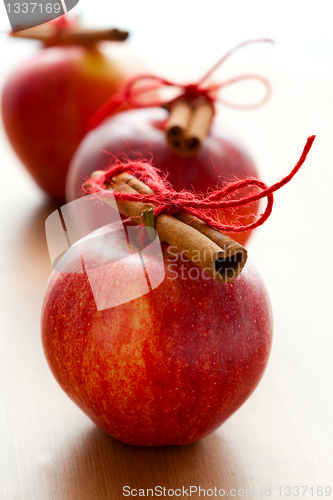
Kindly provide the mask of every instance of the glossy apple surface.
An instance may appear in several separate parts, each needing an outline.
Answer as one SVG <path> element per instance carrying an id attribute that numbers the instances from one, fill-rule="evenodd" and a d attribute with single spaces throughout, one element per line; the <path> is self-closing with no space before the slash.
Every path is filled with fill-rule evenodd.
<path id="1" fill-rule="evenodd" d="M 121 64 L 101 50 L 80 46 L 71 45 L 67 46 L 53 46 L 45 48 L 20 66 L 7 81 L 2 94 L 2 112 L 5 129 L 15 151 L 38 185 L 55 200 L 61 202 L 65 200 L 65 181 L 71 158 L 86 132 L 87 121 L 119 88 L 129 73 Z"/>
<path id="2" fill-rule="evenodd" d="M 71 201 L 78 198 L 82 195 L 82 184 L 94 170 L 104 170 L 113 157 L 136 159 L 144 158 L 152 161 L 153 165 L 165 172 L 169 173 L 168 179 L 176 190 L 193 189 L 200 192 L 204 192 L 217 186 L 222 186 L 225 182 L 248 177 L 258 177 L 257 170 L 251 157 L 244 146 L 218 123 L 214 121 L 209 134 L 204 141 L 198 154 L 192 158 L 183 158 L 173 153 L 168 146 L 164 127 L 169 113 L 161 108 L 146 108 L 142 109 L 125 111 L 107 119 L 89 133 L 83 140 L 73 158 L 68 175 L 67 186 L 67 200 Z M 248 224 L 253 221 L 258 209 L 258 204 L 238 209 L 233 212 L 224 212 L 223 222 Z M 246 242 L 249 236 L 248 231 L 231 236 L 242 244 Z M 239 194 L 245 195 L 245 191 Z"/>
<path id="3" fill-rule="evenodd" d="M 95 234 L 99 236 L 90 240 L 84 251 L 86 268 L 99 268 L 95 277 L 99 285 L 99 301 L 106 301 L 127 289 L 132 293 L 137 292 L 139 296 L 135 299 L 114 307 L 97 311 L 87 274 L 77 272 L 82 257 L 79 243 L 73 247 L 65 268 L 65 273 L 53 271 L 45 291 L 42 312 L 42 338 L 45 355 L 55 378 L 66 393 L 101 429 L 120 441 L 128 444 L 150 446 L 194 443 L 216 429 L 242 405 L 259 383 L 268 361 L 272 338 L 272 319 L 270 303 L 264 284 L 250 261 L 232 284 L 223 285 L 202 272 L 194 264 L 164 257 L 165 277 L 161 284 L 147 294 L 142 287 L 142 267 L 139 259 L 134 259 L 128 268 L 128 249 L 126 237 L 119 233 L 111 246 L 100 229 Z M 148 264 L 152 276 L 159 272 L 157 260 L 152 255 Z M 113 263 L 109 270 L 108 261 Z"/>

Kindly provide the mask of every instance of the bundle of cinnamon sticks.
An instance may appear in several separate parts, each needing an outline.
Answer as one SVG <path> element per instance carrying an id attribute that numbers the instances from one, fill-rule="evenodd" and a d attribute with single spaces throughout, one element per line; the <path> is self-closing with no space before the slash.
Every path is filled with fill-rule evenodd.
<path id="1" fill-rule="evenodd" d="M 172 105 L 169 118 L 166 127 L 168 144 L 171 150 L 176 154 L 185 157 L 191 157 L 197 154 L 203 141 L 208 134 L 215 111 L 213 103 L 202 97 L 195 100 L 189 100 L 179 99 Z"/>
<path id="2" fill-rule="evenodd" d="M 247 250 L 231 238 L 212 228 L 199 219 L 189 214 L 180 213 L 174 216 L 167 214 L 160 214 L 155 221 L 155 228 L 161 240 L 176 248 L 178 252 L 184 253 L 189 259 L 210 276 L 222 283 L 230 283 L 237 277 L 244 267 L 247 259 Z M 127 173 L 123 173 L 111 179 L 113 192 L 118 192 L 148 194 L 155 194 L 148 186 L 133 176 Z M 145 204 L 139 201 L 124 201 L 117 199 L 117 207 L 122 214 L 138 223 L 147 224 L 147 220 L 151 219 L 146 217 L 147 211 L 151 213 L 154 206 L 150 204 Z M 91 178 L 99 176 L 102 172 L 97 170 L 91 174 Z M 108 199 L 106 195 L 102 200 L 108 204 Z"/>

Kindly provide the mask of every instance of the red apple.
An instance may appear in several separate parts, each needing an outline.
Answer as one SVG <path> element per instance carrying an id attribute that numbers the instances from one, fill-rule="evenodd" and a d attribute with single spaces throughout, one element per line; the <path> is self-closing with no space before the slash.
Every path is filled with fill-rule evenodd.
<path id="1" fill-rule="evenodd" d="M 62 202 L 65 198 L 65 181 L 70 161 L 76 149 L 86 132 L 87 121 L 111 96 L 117 92 L 126 78 L 139 68 L 125 46 L 121 61 L 118 48 L 115 57 L 109 54 L 108 42 L 98 46 L 62 45 L 54 40 L 31 59 L 22 64 L 9 78 L 4 88 L 2 99 L 2 113 L 6 132 L 15 151 L 38 185 L 55 200 Z M 128 65 L 132 59 L 132 68 Z"/>
<path id="2" fill-rule="evenodd" d="M 46 358 L 57 381 L 70 398 L 103 430 L 115 438 L 127 444 L 153 446 L 192 443 L 204 437 L 219 426 L 243 404 L 259 383 L 268 361 L 272 338 L 272 317 L 269 299 L 264 285 L 253 265 L 248 261 L 243 271 L 231 284 L 224 285 L 208 276 L 191 262 L 184 262 L 179 254 L 170 258 L 164 257 L 165 276 L 161 284 L 147 293 L 147 281 L 143 287 L 143 269 L 138 254 L 132 255 L 130 260 L 127 240 L 123 232 L 114 232 L 111 245 L 105 228 L 93 233 L 91 238 L 75 245 L 65 254 L 64 272 L 53 271 L 45 291 L 42 313 L 42 339 Z M 144 261 L 151 277 L 160 273 L 160 261 L 153 254 Z M 95 297 L 98 288 L 99 311 L 96 306 L 87 269 L 94 270 Z M 121 303 L 124 291 L 128 291 L 128 302 Z M 80 274 L 82 256 L 84 254 L 85 270 Z M 120 305 L 103 309 L 111 301 Z"/>
<path id="3" fill-rule="evenodd" d="M 243 145 L 218 123 L 214 121 L 209 133 L 196 156 L 192 158 L 183 158 L 173 153 L 169 148 L 164 128 L 169 113 L 163 108 L 146 108 L 121 112 L 105 120 L 85 137 L 74 156 L 69 170 L 67 184 L 67 200 L 72 201 L 82 195 L 82 184 L 94 170 L 103 170 L 114 156 L 124 158 L 137 159 L 141 156 L 152 161 L 153 165 L 165 172 L 169 173 L 168 179 L 176 190 L 192 189 L 203 192 L 232 180 L 248 177 L 258 177 L 257 170 L 251 157 Z M 224 219 L 228 223 L 235 223 L 240 219 L 243 225 L 253 222 L 254 216 L 258 210 L 258 204 L 223 213 Z M 238 242 L 244 244 L 250 235 L 247 231 L 233 236 Z"/>

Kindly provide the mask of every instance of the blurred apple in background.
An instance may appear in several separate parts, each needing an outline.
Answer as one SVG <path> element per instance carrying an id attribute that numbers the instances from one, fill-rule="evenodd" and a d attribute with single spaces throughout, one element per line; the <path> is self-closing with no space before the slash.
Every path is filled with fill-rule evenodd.
<path id="1" fill-rule="evenodd" d="M 75 150 L 85 134 L 88 119 L 116 92 L 128 76 L 141 70 L 139 59 L 126 43 L 110 42 L 103 42 L 96 44 L 62 42 L 55 34 L 35 56 L 18 67 L 9 78 L 4 87 L 2 98 L 2 113 L 5 130 L 14 149 L 19 157 L 39 186 L 55 200 L 62 203 L 65 199 L 65 181 L 70 161 Z M 31 31 L 41 29 L 37 27 L 17 35 Z M 61 33 L 66 32 L 66 27 L 62 27 Z M 120 50 L 116 45 L 124 45 Z M 56 25 L 55 20 L 50 25 Z M 68 25 L 73 27 L 74 22 Z"/>
<path id="2" fill-rule="evenodd" d="M 117 157 L 123 160 L 127 157 L 133 160 L 137 160 L 141 157 L 151 161 L 154 166 L 169 174 L 168 179 L 176 190 L 193 189 L 199 192 L 204 192 L 215 187 L 224 185 L 228 181 L 250 177 L 258 177 L 257 169 L 249 153 L 244 145 L 221 125 L 214 120 L 208 135 L 204 140 L 198 153 L 193 158 L 185 158 L 173 153 L 169 147 L 166 135 L 165 126 L 169 113 L 163 108 L 147 108 L 125 111 L 104 120 L 101 124 L 86 135 L 74 156 L 68 173 L 67 188 L 67 200 L 72 201 L 82 196 L 82 185 L 94 170 L 104 170 L 110 161 Z M 258 211 L 258 203 L 230 211 L 224 210 L 221 219 L 229 224 L 235 224 L 239 219 L 244 225 L 253 222 L 254 216 Z M 249 237 L 250 232 L 244 232 L 231 236 L 243 245 Z"/>

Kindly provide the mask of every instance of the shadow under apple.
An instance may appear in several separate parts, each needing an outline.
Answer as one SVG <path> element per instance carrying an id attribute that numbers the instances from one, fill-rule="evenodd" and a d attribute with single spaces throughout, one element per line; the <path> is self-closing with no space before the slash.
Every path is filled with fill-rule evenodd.
<path id="1" fill-rule="evenodd" d="M 128 486 L 127 491 L 135 489 L 140 497 L 139 490 L 144 490 L 144 496 L 152 496 L 152 490 L 147 495 L 147 489 L 153 489 L 158 486 L 167 488 L 163 496 L 168 497 L 167 489 L 188 489 L 195 486 L 206 489 L 223 488 L 226 492 L 238 485 L 237 472 L 238 467 L 230 447 L 225 441 L 221 430 L 215 432 L 197 443 L 185 446 L 147 447 L 136 447 L 123 444 L 112 438 L 96 427 L 90 427 L 83 432 L 79 439 L 75 439 L 75 445 L 71 444 L 61 451 L 61 457 L 53 457 L 53 466 L 44 464 L 43 477 L 51 491 L 57 491 L 57 500 L 92 500 L 119 499 L 125 497 L 123 487 Z M 192 491 L 192 498 L 197 498 L 198 494 Z M 238 486 L 244 488 L 244 478 L 240 480 L 243 484 Z"/>

